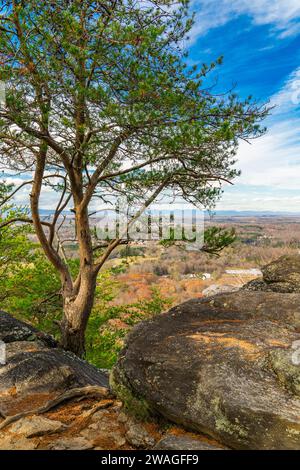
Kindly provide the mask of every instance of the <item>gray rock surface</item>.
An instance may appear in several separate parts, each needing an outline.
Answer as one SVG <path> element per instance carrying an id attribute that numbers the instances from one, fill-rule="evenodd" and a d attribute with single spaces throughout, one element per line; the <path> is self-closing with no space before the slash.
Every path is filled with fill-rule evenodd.
<path id="1" fill-rule="evenodd" d="M 34 341 L 39 340 L 49 347 L 56 347 L 57 343 L 54 338 L 46 334 L 41 332 L 32 326 L 24 322 L 20 321 L 16 319 L 12 316 L 5 312 L 0 311 L 0 340 L 4 341 L 5 343 L 9 343 L 19 341 Z"/>
<path id="2" fill-rule="evenodd" d="M 59 421 L 49 419 L 42 416 L 34 416 L 32 417 L 26 417 L 19 420 L 10 427 L 10 432 L 16 434 L 20 434 L 27 438 L 36 437 L 57 433 L 62 431 L 67 427 Z"/>
<path id="3" fill-rule="evenodd" d="M 145 428 L 142 423 L 136 422 L 130 418 L 126 424 L 127 431 L 125 435 L 127 442 L 135 447 L 139 448 L 150 449 L 154 446 L 155 442 L 154 438 Z"/>
<path id="4" fill-rule="evenodd" d="M 32 337 L 31 327 L 24 325 L 7 314 L 0 314 L 0 331 L 3 339 L 9 340 L 6 345 L 6 365 L 0 365 L 0 413 L 5 416 L 36 407 L 56 396 L 72 388 L 81 387 L 88 385 L 97 385 L 108 387 L 108 377 L 90 364 L 59 348 L 49 348 L 39 334 L 35 333 L 35 341 Z M 10 336 L 8 330 L 9 325 L 11 329 Z"/>
<path id="5" fill-rule="evenodd" d="M 213 284 L 211 285 L 202 291 L 202 295 L 205 297 L 208 297 L 219 294 L 224 293 L 234 292 L 239 290 L 239 288 L 234 286 L 226 285 L 221 285 Z"/>
<path id="6" fill-rule="evenodd" d="M 283 256 L 267 265 L 262 268 L 263 279 L 256 279 L 246 284 L 243 289 L 247 290 L 286 293 L 300 293 L 300 255 L 287 256 Z"/>
<path id="7" fill-rule="evenodd" d="M 112 387 L 128 408 L 149 413 L 158 413 L 172 421 L 210 436 L 232 448 L 241 449 L 300 449 L 300 406 L 299 393 L 300 367 L 293 362 L 298 353 L 295 348 L 300 340 L 300 296 L 296 294 L 286 294 L 240 291 L 232 294 L 221 294 L 211 298 L 189 301 L 149 321 L 139 324 L 131 333 L 111 377 Z"/>
<path id="8" fill-rule="evenodd" d="M 93 446 L 91 442 L 90 442 L 86 439 L 82 437 L 72 437 L 68 438 L 64 438 L 51 444 L 48 448 L 50 450 L 89 450 L 93 449 Z"/>
<path id="9" fill-rule="evenodd" d="M 105 389 L 100 395 L 86 394 L 86 385 L 107 385 L 107 371 L 100 371 L 76 357 L 57 348 L 49 348 L 37 332 L 32 336 L 31 328 L 16 321 L 10 315 L 0 315 L 0 332 L 6 330 L 6 339 L 10 329 L 15 332 L 7 343 L 7 363 L 0 367 L 0 450 L 90 450 L 119 450 L 152 449 L 166 432 L 166 427 L 159 422 L 142 422 L 125 413 L 121 402 Z M 194 449 L 197 444 L 183 429 L 173 426 L 174 431 L 182 434 L 177 444 L 165 438 L 157 448 L 173 448 Z M 65 392 L 76 386 L 76 395 L 66 399 Z M 57 402 L 56 398 L 64 393 L 64 400 Z M 52 406 L 43 406 L 50 401 Z M 3 322 L 3 328 L 1 331 L 1 317 Z"/>
<path id="10" fill-rule="evenodd" d="M 181 436 L 171 436 L 171 435 L 162 438 L 155 446 L 152 450 L 192 450 L 190 451 L 197 450 L 224 450 L 223 448 L 214 446 L 207 443 L 192 438 Z"/>

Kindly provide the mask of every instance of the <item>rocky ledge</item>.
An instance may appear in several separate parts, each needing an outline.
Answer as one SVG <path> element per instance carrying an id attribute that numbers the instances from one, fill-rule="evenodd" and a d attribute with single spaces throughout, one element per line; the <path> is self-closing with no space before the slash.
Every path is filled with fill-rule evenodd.
<path id="1" fill-rule="evenodd" d="M 134 450 L 143 448 L 150 449 L 178 449 L 183 446 L 187 449 L 200 449 L 207 450 L 224 448 L 213 440 L 184 430 L 176 426 L 154 421 L 144 423 L 124 412 L 122 403 L 111 392 L 108 385 L 107 374 L 72 355 L 58 348 L 56 342 L 49 336 L 43 334 L 28 324 L 21 322 L 4 312 L 0 312 L 0 339 L 6 343 L 6 364 L 0 366 L 0 450 Z"/>
<path id="2" fill-rule="evenodd" d="M 262 270 L 263 278 L 251 281 L 244 286 L 243 289 L 251 291 L 260 291 L 286 293 L 300 293 L 300 255 L 287 255 L 280 258 L 263 267 Z"/>
<path id="3" fill-rule="evenodd" d="M 19 411 L 25 412 L 32 407 L 33 403 L 40 406 L 59 395 L 76 387 L 93 386 L 107 387 L 108 381 L 106 376 L 93 366 L 58 348 L 55 341 L 49 336 L 44 335 L 25 323 L 20 322 L 4 312 L 0 312 L 0 336 L 6 345 L 6 364 L 0 367 L 0 415 L 6 416 Z M 10 332 L 7 327 L 9 324 Z"/>
<path id="4" fill-rule="evenodd" d="M 164 449 L 201 450 L 222 449 L 300 449 L 300 298 L 297 285 L 300 280 L 300 256 L 292 259 L 285 257 L 263 268 L 264 279 L 237 292 L 219 294 L 207 298 L 191 300 L 151 320 L 140 323 L 132 331 L 111 375 L 109 388 L 106 374 L 87 363 L 59 349 L 52 338 L 4 313 L 0 313 L 0 339 L 6 343 L 7 363 L 0 367 L 0 449 Z"/>
<path id="5" fill-rule="evenodd" d="M 300 296 L 296 294 L 240 291 L 208 298 L 189 301 L 149 321 L 139 324 L 130 334 L 111 377 L 112 388 L 129 409 L 134 409 L 139 416 L 159 415 L 188 429 L 205 434 L 234 449 L 300 449 Z"/>

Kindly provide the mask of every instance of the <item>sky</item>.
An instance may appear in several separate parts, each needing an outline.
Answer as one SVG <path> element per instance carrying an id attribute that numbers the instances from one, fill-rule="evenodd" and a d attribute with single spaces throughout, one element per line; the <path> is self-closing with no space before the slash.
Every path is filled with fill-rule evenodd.
<path id="1" fill-rule="evenodd" d="M 225 186 L 222 199 L 217 206 L 218 210 L 291 211 L 300 213 L 300 20 L 300 0 L 193 0 L 191 8 L 196 12 L 195 21 L 188 44 L 191 63 L 208 63 L 221 55 L 224 55 L 224 64 L 218 71 L 218 85 L 225 91 L 233 87 L 241 97 L 254 96 L 258 102 L 269 102 L 274 108 L 265 123 L 269 131 L 262 137 L 249 144 L 242 142 L 238 151 L 238 160 L 237 167 L 242 171 L 242 175 L 234 181 L 234 186 Z"/>
<path id="2" fill-rule="evenodd" d="M 217 205 L 216 210 L 287 211 L 300 212 L 300 0 L 191 0 L 191 10 L 195 11 L 195 22 L 186 45 L 190 54 L 188 60 L 190 64 L 198 64 L 209 63 L 220 56 L 224 56 L 224 63 L 218 70 L 218 85 L 223 92 L 235 87 L 235 91 L 243 98 L 251 94 L 260 103 L 269 102 L 274 108 L 265 123 L 268 128 L 266 135 L 250 144 L 241 141 L 237 157 L 237 168 L 242 171 L 242 175 L 234 181 L 234 186 L 225 185 L 223 197 Z M 41 203 L 41 208 L 50 208 L 56 204 L 56 198 L 51 188 L 45 188 Z M 23 203 L 29 191 L 28 186 L 16 196 L 16 201 Z M 16 185 L 18 180 L 14 178 Z"/>

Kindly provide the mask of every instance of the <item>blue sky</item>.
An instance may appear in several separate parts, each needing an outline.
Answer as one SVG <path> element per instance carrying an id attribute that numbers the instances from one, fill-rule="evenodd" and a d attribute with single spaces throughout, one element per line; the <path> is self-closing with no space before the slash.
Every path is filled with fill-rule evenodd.
<path id="1" fill-rule="evenodd" d="M 237 167 L 242 170 L 242 176 L 236 179 L 234 186 L 225 186 L 223 196 L 216 209 L 221 210 L 289 211 L 300 212 L 300 18 L 300 0 L 191 0 L 191 9 L 196 12 L 195 23 L 190 35 L 190 39 L 186 44 L 190 52 L 189 63 L 208 63 L 223 55 L 225 63 L 218 70 L 218 86 L 222 91 L 231 89 L 234 84 L 238 93 L 244 98 L 250 94 L 260 102 L 268 101 L 276 106 L 266 123 L 268 130 L 267 134 L 250 145 L 242 141 L 239 149 Z M 49 208 L 56 204 L 56 196 L 50 188 L 45 188 L 40 207 Z M 16 197 L 16 201 L 23 203 L 28 194 L 29 187 L 25 187 Z M 18 185 L 18 179 L 14 177 L 14 182 Z"/>
<path id="2" fill-rule="evenodd" d="M 218 71 L 218 84 L 224 90 L 229 89 L 234 85 L 237 92 L 244 98 L 251 93 L 259 102 L 267 101 L 276 106 L 266 123 L 269 131 L 265 136 L 249 145 L 243 142 L 238 152 L 238 166 L 242 171 L 242 176 L 235 181 L 234 187 L 225 187 L 223 198 L 216 208 L 230 210 L 247 210 L 300 211 L 300 29 L 300 0 L 193 0 L 191 7 L 196 13 L 196 20 L 189 39 L 190 63 L 208 63 L 220 55 L 224 55 L 224 64 Z"/>

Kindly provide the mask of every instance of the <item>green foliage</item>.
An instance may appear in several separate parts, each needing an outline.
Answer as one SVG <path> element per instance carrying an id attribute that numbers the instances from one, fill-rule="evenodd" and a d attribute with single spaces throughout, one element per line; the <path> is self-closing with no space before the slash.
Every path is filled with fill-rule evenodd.
<path id="1" fill-rule="evenodd" d="M 223 227 L 212 226 L 205 229 L 203 235 L 203 245 L 199 250 L 206 253 L 214 255 L 218 255 L 223 249 L 229 246 L 235 242 L 237 238 L 235 229 L 233 228 L 228 229 Z M 170 227 L 170 235 L 168 239 L 164 239 L 160 241 L 161 245 L 167 248 L 172 246 L 178 244 L 182 246 L 186 242 L 190 242 L 183 235 L 182 240 L 178 240 L 175 238 L 176 232 L 175 228 Z"/>
<path id="2" fill-rule="evenodd" d="M 19 225 L 2 225 L 7 223 L 11 220 L 22 215 L 23 217 L 27 214 L 23 208 L 16 208 L 7 199 L 13 190 L 13 185 L 9 185 L 4 182 L 0 182 L 0 281 L 6 277 L 10 263 L 26 261 L 29 255 L 31 245 L 28 239 L 28 235 L 30 232 L 30 228 L 21 224 Z M 3 298 L 3 292 L 0 293 L 0 298 Z"/>
<path id="3" fill-rule="evenodd" d="M 62 311 L 62 299 L 60 293 L 60 279 L 57 272 L 41 251 L 41 247 L 30 239 L 31 233 L 30 225 L 8 225 L 0 229 L 0 291 L 1 307 L 13 313 L 21 319 L 28 321 L 44 331 L 53 334 L 58 340 L 60 334 L 57 322 L 61 319 Z M 95 306 L 92 312 L 86 335 L 87 359 L 96 365 L 102 367 L 111 367 L 116 360 L 118 352 L 121 348 L 125 337 L 131 327 L 144 318 L 148 318 L 161 312 L 169 305 L 169 301 L 162 298 L 157 288 L 152 290 L 152 297 L 148 300 L 129 305 L 114 307 L 110 305 L 117 295 L 120 287 L 115 276 L 125 271 L 128 263 L 124 259 L 120 264 L 99 274 L 96 291 L 96 299 Z M 2 183 L 0 187 L 0 224 L 20 215 L 24 215 L 24 211 L 4 202 L 7 196 L 12 191 L 12 187 Z M 110 327 L 108 321 L 112 319 L 119 319 L 125 327 L 116 329 Z M 69 267 L 74 277 L 78 271 L 78 260 L 69 261 Z"/>
<path id="4" fill-rule="evenodd" d="M 61 308 L 61 302 L 59 294 L 60 280 L 52 265 L 48 262 L 41 251 L 40 246 L 32 241 L 32 231 L 31 226 L 20 223 L 15 225 L 8 223 L 13 219 L 27 216 L 27 212 L 24 208 L 15 206 L 8 197 L 13 191 L 13 186 L 2 182 L 0 186 L 0 295 L 2 308 L 12 312 L 17 316 L 28 320 L 42 329 L 56 333 L 53 321 Z"/>
<path id="5" fill-rule="evenodd" d="M 50 333 L 57 337 L 59 333 L 54 320 L 59 320 L 61 315 L 62 307 L 62 303 L 60 293 L 60 280 L 57 273 L 41 252 L 40 247 L 32 244 L 31 248 L 30 255 L 26 261 L 21 263 L 17 262 L 11 263 L 5 277 L 1 281 L 1 290 L 5 297 L 2 304 L 3 308 L 17 316 L 30 322 L 42 330 Z"/>
<path id="6" fill-rule="evenodd" d="M 204 244 L 201 250 L 207 253 L 217 255 L 225 248 L 229 246 L 235 242 L 237 238 L 236 232 L 234 228 L 227 229 L 222 227 L 217 227 L 213 226 L 207 228 L 204 232 Z"/>
<path id="7" fill-rule="evenodd" d="M 124 340 L 131 327 L 143 320 L 150 318 L 162 312 L 169 307 L 171 303 L 171 299 L 163 298 L 158 288 L 152 288 L 152 298 L 127 305 L 115 306 L 111 306 L 109 302 L 114 298 L 114 293 L 118 283 L 113 282 L 108 272 L 100 277 L 99 284 L 101 287 L 101 296 L 96 300 L 96 304 L 91 315 L 86 335 L 87 359 L 96 366 L 102 368 L 111 368 L 116 361 L 118 353 L 124 345 Z M 111 323 L 110 320 L 116 320 Z"/>
<path id="8" fill-rule="evenodd" d="M 1 307 L 21 319 L 28 321 L 40 329 L 53 335 L 59 340 L 60 333 L 57 323 L 61 318 L 62 312 L 62 300 L 60 294 L 60 280 L 56 271 L 43 255 L 39 246 L 28 239 L 26 231 L 21 231 L 13 244 L 11 234 L 15 229 L 6 226 L 5 232 L 0 239 L 0 259 L 2 259 L 8 243 L 10 247 L 10 264 L 5 266 L 5 273 L 0 277 Z M 158 289 L 153 288 L 151 299 L 128 305 L 114 306 L 110 304 L 117 296 L 120 286 L 115 277 L 126 269 L 127 263 L 123 262 L 118 266 L 99 274 L 97 284 L 95 306 L 92 312 L 87 330 L 86 338 L 87 360 L 99 367 L 110 368 L 115 363 L 118 353 L 123 345 L 124 339 L 130 328 L 140 321 L 160 313 L 170 305 L 170 299 L 163 299 Z M 116 328 L 108 323 L 113 319 L 117 319 L 124 328 Z M 78 269 L 78 261 L 73 261 L 70 267 L 74 274 Z"/>

